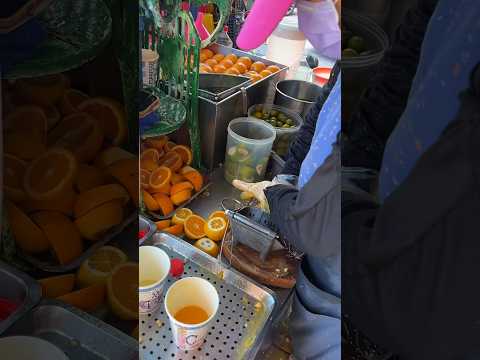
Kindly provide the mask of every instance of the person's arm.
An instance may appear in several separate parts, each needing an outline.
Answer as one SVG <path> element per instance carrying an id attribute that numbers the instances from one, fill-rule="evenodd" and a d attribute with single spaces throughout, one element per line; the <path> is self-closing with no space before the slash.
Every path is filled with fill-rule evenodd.
<path id="1" fill-rule="evenodd" d="M 340 72 L 340 66 L 337 62 L 332 70 L 332 75 L 327 83 L 324 87 L 322 93 L 319 97 L 316 102 L 307 115 L 302 126 L 299 130 L 294 140 L 290 145 L 285 164 L 281 172 L 282 174 L 295 175 L 299 175 L 301 165 L 309 150 L 313 136 L 315 132 L 316 124 L 319 114 L 324 104 L 335 84 Z"/>
<path id="2" fill-rule="evenodd" d="M 402 24 L 398 29 L 395 37 L 389 50 L 387 50 L 377 73 L 371 81 L 369 86 L 361 98 L 351 118 L 346 120 L 342 126 L 345 137 L 342 146 L 342 163 L 346 166 L 364 167 L 379 170 L 386 141 L 396 125 L 406 106 L 411 86 L 417 70 L 423 40 L 431 17 L 439 0 L 418 0 L 417 5 L 408 12 Z M 348 92 L 348 84 L 344 84 L 343 90 Z"/>
<path id="3" fill-rule="evenodd" d="M 265 189 L 265 194 L 269 204 L 271 220 L 277 227 L 282 236 L 297 249 L 310 255 L 327 257 L 340 250 L 340 185 L 341 181 L 340 166 L 340 147 L 335 143 L 333 152 L 317 170 L 310 180 L 301 190 L 285 185 L 276 185 Z"/>

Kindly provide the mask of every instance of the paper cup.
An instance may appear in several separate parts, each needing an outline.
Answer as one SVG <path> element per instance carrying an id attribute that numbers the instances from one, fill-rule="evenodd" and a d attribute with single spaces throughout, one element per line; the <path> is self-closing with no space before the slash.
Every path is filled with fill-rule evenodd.
<path id="1" fill-rule="evenodd" d="M 182 350 L 190 350 L 195 349 L 201 346 L 207 334 L 210 323 L 217 313 L 219 305 L 219 296 L 214 286 L 204 279 L 195 277 L 186 277 L 174 283 L 167 292 L 165 298 L 165 308 L 170 321 L 174 339 L 176 346 Z M 197 306 L 206 311 L 209 316 L 207 320 L 198 324 L 185 324 L 177 320 L 174 316 L 177 312 L 188 306 Z"/>
<path id="2" fill-rule="evenodd" d="M 170 270 L 170 257 L 161 249 L 154 246 L 141 246 L 139 250 L 139 313 L 142 314 L 151 313 L 157 310 L 161 303 L 164 285 Z"/>

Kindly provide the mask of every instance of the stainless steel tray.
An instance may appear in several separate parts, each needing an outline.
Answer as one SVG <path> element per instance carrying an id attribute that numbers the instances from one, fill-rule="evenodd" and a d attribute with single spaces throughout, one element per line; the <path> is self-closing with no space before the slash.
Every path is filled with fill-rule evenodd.
<path id="1" fill-rule="evenodd" d="M 253 83 L 248 77 L 231 75 L 208 73 L 203 73 L 199 75 L 199 86 L 198 95 L 216 102 L 221 101 L 239 90 L 243 87 L 245 88 Z"/>
<path id="2" fill-rule="evenodd" d="M 117 226 L 113 227 L 101 240 L 97 241 L 88 247 L 78 258 L 67 264 L 61 265 L 55 260 L 53 256 L 46 256 L 42 258 L 33 256 L 19 251 L 19 255 L 26 261 L 35 267 L 46 272 L 61 273 L 70 271 L 80 267 L 83 261 L 92 255 L 96 250 L 109 242 L 121 233 L 122 233 L 125 228 L 134 222 L 137 218 L 138 214 L 137 210 L 135 210 L 125 218 L 123 222 Z"/>
<path id="3" fill-rule="evenodd" d="M 139 239 L 139 245 L 151 238 L 153 236 L 157 229 L 155 223 L 154 223 L 148 219 L 140 215 L 139 216 L 139 229 L 140 231 L 144 230 L 147 231 L 146 235 L 141 239 Z"/>
<path id="4" fill-rule="evenodd" d="M 0 297 L 5 298 L 11 301 L 21 304 L 9 317 L 2 321 L 0 321 L 0 335 L 4 332 L 14 323 L 40 301 L 41 295 L 41 287 L 36 281 L 25 274 L 2 262 L 0 262 L 0 284 L 2 285 L 0 288 Z"/>
<path id="5" fill-rule="evenodd" d="M 29 312 L 9 329 L 6 335 L 23 335 L 39 337 L 52 343 L 64 351 L 70 360 L 98 360 L 102 359 L 129 360 L 138 359 L 138 344 L 135 339 L 97 319 L 73 307 L 55 300 L 44 300 L 39 305 Z"/>
<path id="6" fill-rule="evenodd" d="M 185 262 L 184 276 L 195 276 L 203 278 L 211 282 L 216 288 L 221 299 L 219 309 L 216 317 L 213 321 L 208 334 L 202 347 L 192 351 L 182 351 L 177 349 L 173 341 L 168 319 L 163 306 L 154 314 L 140 316 L 140 355 L 143 360 L 164 359 L 236 359 L 253 359 L 272 321 L 272 315 L 277 301 L 273 292 L 266 288 L 256 284 L 241 274 L 229 268 L 224 264 L 174 236 L 162 233 L 156 233 L 152 239 L 151 243 L 162 248 L 173 258 L 182 258 Z M 164 293 L 175 280 L 169 277 Z"/>
<path id="7" fill-rule="evenodd" d="M 193 194 L 191 198 L 186 201 L 175 208 L 178 208 L 186 207 L 192 202 L 201 194 L 210 187 L 211 183 L 208 178 L 203 172 L 202 175 L 204 177 L 205 183 L 203 187 L 197 192 Z M 164 220 L 172 218 L 175 212 L 175 209 L 169 214 L 164 216 L 152 211 L 146 210 L 146 215 L 153 219 L 158 220 Z"/>

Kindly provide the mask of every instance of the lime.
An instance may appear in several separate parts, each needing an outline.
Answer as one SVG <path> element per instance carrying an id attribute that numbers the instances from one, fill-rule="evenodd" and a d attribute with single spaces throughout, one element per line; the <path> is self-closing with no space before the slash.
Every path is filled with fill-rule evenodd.
<path id="1" fill-rule="evenodd" d="M 352 36 L 349 40 L 346 47 L 354 50 L 358 53 L 359 53 L 365 50 L 365 41 L 362 37 L 358 36 Z"/>
<path id="2" fill-rule="evenodd" d="M 285 114 L 281 113 L 278 114 L 278 119 L 281 120 L 285 121 L 287 118 Z"/>
<path id="3" fill-rule="evenodd" d="M 342 58 L 349 58 L 358 56 L 358 54 L 356 50 L 349 48 L 347 48 L 342 51 Z"/>
<path id="4" fill-rule="evenodd" d="M 292 119 L 288 119 L 285 121 L 288 125 L 293 126 L 294 125 L 294 121 Z"/>
<path id="5" fill-rule="evenodd" d="M 254 180 L 255 173 L 255 169 L 251 167 L 247 166 L 242 166 L 239 170 L 239 178 L 244 181 L 251 182 Z"/>

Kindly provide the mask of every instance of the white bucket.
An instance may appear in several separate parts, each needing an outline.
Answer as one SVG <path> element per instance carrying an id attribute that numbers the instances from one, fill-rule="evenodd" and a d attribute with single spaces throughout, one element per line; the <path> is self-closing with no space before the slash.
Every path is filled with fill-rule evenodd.
<path id="1" fill-rule="evenodd" d="M 154 246 L 141 246 L 139 249 L 139 313 L 143 314 L 155 312 L 160 307 L 162 300 L 163 289 L 170 270 L 170 257 L 161 249 Z M 142 283 L 147 283 L 148 283 L 142 286 Z"/>
<path id="2" fill-rule="evenodd" d="M 186 277 L 174 283 L 167 292 L 165 298 L 165 308 L 170 321 L 174 339 L 176 346 L 182 350 L 191 350 L 200 347 L 203 343 L 208 331 L 210 323 L 217 313 L 219 305 L 219 296 L 214 286 L 209 282 L 201 278 L 193 277 Z M 203 309 L 208 315 L 208 319 L 202 323 L 196 324 L 186 324 L 178 321 L 174 316 L 178 311 L 188 306 L 197 306 Z"/>

